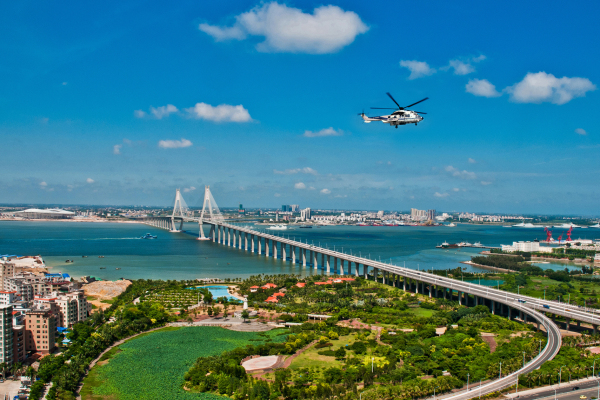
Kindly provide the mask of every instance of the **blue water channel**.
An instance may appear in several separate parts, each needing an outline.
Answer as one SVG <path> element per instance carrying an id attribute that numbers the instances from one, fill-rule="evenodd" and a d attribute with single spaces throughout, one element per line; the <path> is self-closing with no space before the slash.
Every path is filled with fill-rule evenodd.
<path id="1" fill-rule="evenodd" d="M 259 274 L 315 274 L 314 269 L 278 259 L 271 258 L 207 241 L 198 241 L 198 224 L 184 224 L 184 232 L 174 233 L 145 225 L 132 223 L 43 222 L 23 221 L 0 221 L 0 254 L 41 255 L 54 272 L 63 272 L 75 277 L 88 275 L 103 279 L 181 279 L 246 277 Z M 506 228 L 497 226 L 459 224 L 455 227 L 416 227 L 410 226 L 384 227 L 332 226 L 317 228 L 266 232 L 337 250 L 420 270 L 465 268 L 470 272 L 490 272 L 460 263 L 479 253 L 481 249 L 468 248 L 452 249 L 436 249 L 435 246 L 444 242 L 453 243 L 464 241 L 486 245 L 497 246 L 515 241 L 541 239 L 545 238 L 543 229 Z M 600 239 L 600 229 L 575 229 L 574 238 Z M 571 263 L 539 264 L 544 269 L 580 268 Z M 158 237 L 152 240 L 138 239 L 147 232 Z M 75 261 L 67 265 L 66 259 Z M 262 230 L 264 226 L 255 227 Z"/>

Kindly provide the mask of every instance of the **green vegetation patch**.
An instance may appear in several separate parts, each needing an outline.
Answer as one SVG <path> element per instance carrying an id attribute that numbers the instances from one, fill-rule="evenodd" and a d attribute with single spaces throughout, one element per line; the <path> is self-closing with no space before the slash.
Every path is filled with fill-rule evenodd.
<path id="1" fill-rule="evenodd" d="M 94 395 L 83 399 L 112 398 L 121 400 L 146 399 L 151 400 L 163 398 L 174 399 L 218 399 L 223 397 L 208 393 L 193 393 L 185 391 L 182 387 L 185 373 L 194 363 L 198 357 L 205 356 L 218 355 L 225 351 L 252 343 L 248 340 L 262 337 L 256 333 L 231 331 L 216 327 L 185 327 L 176 330 L 166 329 L 150 333 L 133 339 L 119 346 L 120 353 L 114 355 L 109 363 L 95 368 L 86 382 L 86 393 Z M 277 332 L 270 332 L 262 336 L 277 339 Z"/>

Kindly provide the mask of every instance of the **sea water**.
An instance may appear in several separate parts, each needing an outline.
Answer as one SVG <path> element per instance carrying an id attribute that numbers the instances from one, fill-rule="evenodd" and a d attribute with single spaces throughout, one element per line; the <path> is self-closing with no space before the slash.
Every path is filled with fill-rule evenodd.
<path id="1" fill-rule="evenodd" d="M 183 232 L 171 233 L 165 230 L 136 223 L 117 223 L 0 221 L 0 254 L 41 255 L 53 272 L 64 272 L 76 277 L 88 275 L 103 279 L 169 279 L 224 278 L 246 277 L 259 274 L 314 274 L 323 271 L 260 255 L 207 241 L 198 241 L 198 224 L 185 223 Z M 497 246 L 523 240 L 544 239 L 543 229 L 506 228 L 499 226 L 459 224 L 455 227 L 440 226 L 436 227 L 412 226 L 384 227 L 333 226 L 318 228 L 267 232 L 308 243 L 419 270 L 466 268 L 470 272 L 480 272 L 484 270 L 459 263 L 468 260 L 483 250 L 478 248 L 436 249 L 441 243 L 480 242 L 484 245 Z M 600 229 L 574 229 L 574 238 L 600 238 Z M 572 263 L 539 264 L 544 269 L 578 268 Z M 139 239 L 146 233 L 157 235 L 157 239 Z M 264 230 L 264 226 L 256 226 L 256 229 Z M 66 264 L 67 259 L 75 262 Z"/>

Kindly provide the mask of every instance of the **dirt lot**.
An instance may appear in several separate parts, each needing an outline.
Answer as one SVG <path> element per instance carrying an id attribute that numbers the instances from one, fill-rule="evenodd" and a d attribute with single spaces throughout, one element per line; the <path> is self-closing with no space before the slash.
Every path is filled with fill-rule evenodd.
<path id="1" fill-rule="evenodd" d="M 131 282 L 127 280 L 121 280 L 117 281 L 98 281 L 83 285 L 82 289 L 87 296 L 90 296 L 96 298 L 93 300 L 87 300 L 92 304 L 101 309 L 106 309 L 110 307 L 110 303 L 103 303 L 102 300 L 109 300 L 124 292 Z"/>

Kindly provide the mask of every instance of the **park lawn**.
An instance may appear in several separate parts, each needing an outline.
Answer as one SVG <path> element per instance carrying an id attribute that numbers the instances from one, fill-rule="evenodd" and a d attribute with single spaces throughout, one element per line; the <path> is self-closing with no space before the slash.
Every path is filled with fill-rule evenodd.
<path id="1" fill-rule="evenodd" d="M 314 346 L 294 359 L 289 368 L 294 371 L 303 368 L 313 368 L 317 367 L 321 368 L 326 367 L 336 367 L 340 368 L 342 366 L 342 362 L 337 360 L 333 357 L 318 354 L 319 351 L 328 350 L 328 347 L 320 348 Z M 336 340 L 328 341 L 334 345 L 330 348 L 334 351 L 340 347 L 344 347 L 348 344 L 349 345 L 355 341 L 357 335 L 351 334 L 352 335 L 342 336 Z"/>
<path id="2" fill-rule="evenodd" d="M 421 308 L 420 307 L 418 308 L 410 308 L 406 311 L 408 311 L 416 316 L 421 317 L 430 317 L 432 316 L 434 312 L 433 310 Z"/>
<path id="3" fill-rule="evenodd" d="M 259 346 L 267 337 L 279 342 L 284 336 L 278 336 L 281 330 L 271 331 L 263 334 L 250 332 L 236 332 L 217 327 L 168 327 L 152 332 L 148 332 L 127 341 L 109 352 L 84 380 L 82 391 L 82 400 L 108 399 L 113 400 L 141 400 L 168 399 L 178 400 L 197 399 L 222 399 L 223 397 L 208 393 L 192 393 L 183 390 L 184 376 L 199 356 L 217 355 L 225 351 L 250 344 Z M 250 341 L 250 339 L 263 339 L 259 341 Z"/>

